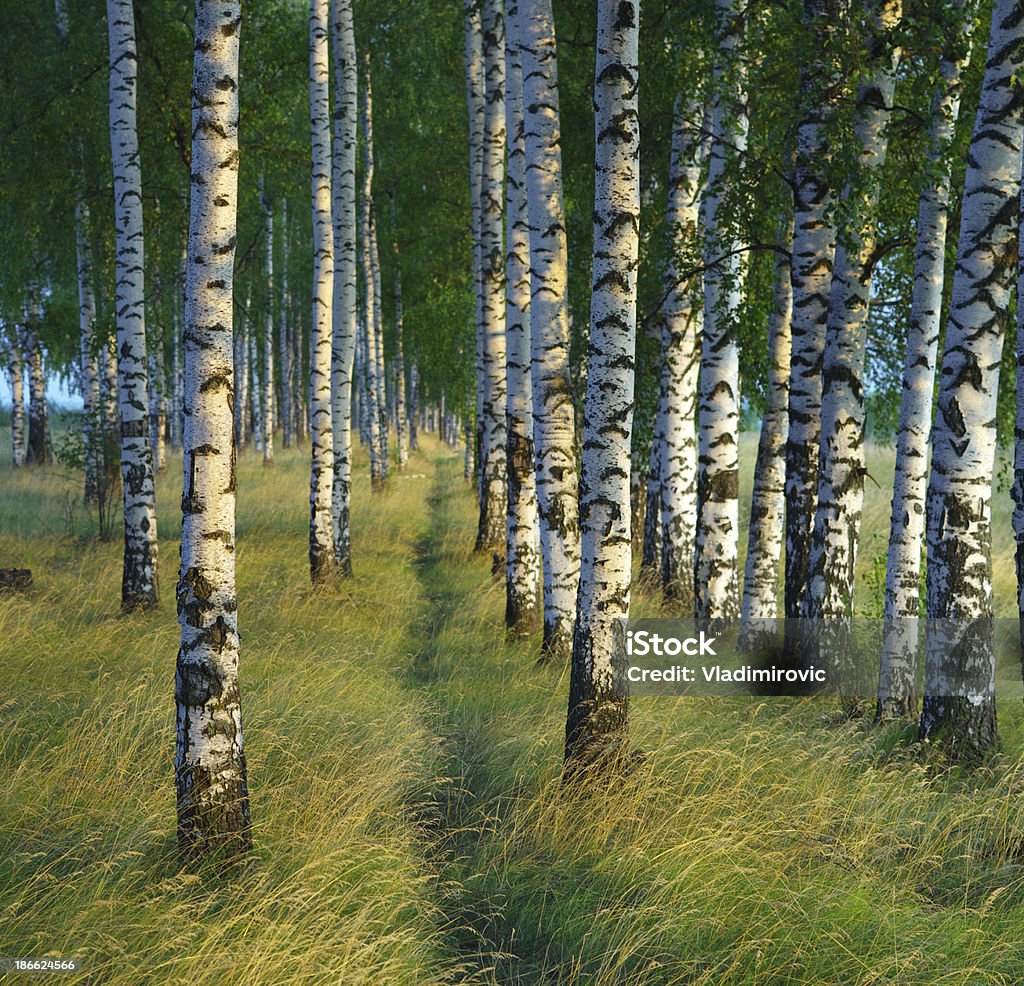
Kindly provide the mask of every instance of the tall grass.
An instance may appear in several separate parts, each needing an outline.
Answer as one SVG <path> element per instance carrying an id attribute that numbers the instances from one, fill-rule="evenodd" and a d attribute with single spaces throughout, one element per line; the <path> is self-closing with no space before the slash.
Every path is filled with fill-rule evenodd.
<path id="1" fill-rule="evenodd" d="M 244 718 L 257 848 L 250 868 L 226 877 L 182 875 L 175 864 L 172 778 L 175 536 L 180 474 L 173 465 L 158 483 L 164 608 L 147 616 L 118 617 L 120 545 L 92 541 L 81 515 L 67 523 L 64 497 L 78 486 L 57 469 L 11 472 L 0 461 L 0 564 L 33 567 L 36 589 L 0 601 L 0 956 L 77 955 L 84 959 L 83 983 L 491 983 L 520 984 L 1017 983 L 1024 968 L 1024 877 L 1020 716 L 1016 700 L 1000 706 L 1004 751 L 984 768 L 964 775 L 921 752 L 898 730 L 834 722 L 824 701 L 640 698 L 631 706 L 633 744 L 646 755 L 632 776 L 570 794 L 558 784 L 568 672 L 535 664 L 536 642 L 508 644 L 502 635 L 503 589 L 471 549 L 475 518 L 459 460 L 428 441 L 385 497 L 371 497 L 360 458 L 353 515 L 356 576 L 341 586 L 317 592 L 308 588 L 306 552 L 307 452 L 280 452 L 272 470 L 250 454 L 240 457 L 238 560 Z M 864 533 L 885 528 L 885 494 L 870 486 Z M 658 601 L 640 594 L 637 608 L 653 613 Z"/>

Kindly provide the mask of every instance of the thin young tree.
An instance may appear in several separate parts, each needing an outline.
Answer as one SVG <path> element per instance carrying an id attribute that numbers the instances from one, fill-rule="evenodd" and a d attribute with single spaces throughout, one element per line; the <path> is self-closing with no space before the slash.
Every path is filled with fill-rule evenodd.
<path id="1" fill-rule="evenodd" d="M 357 329 L 357 219 L 356 206 L 357 84 L 358 69 L 351 0 L 334 0 L 332 11 L 332 45 L 334 70 L 333 199 L 334 270 L 333 329 L 331 355 L 331 379 L 333 454 L 332 512 L 335 560 L 339 574 L 346 576 L 352 573 L 350 514 L 352 453 L 351 435 L 352 415 L 352 378 Z"/>
<path id="2" fill-rule="evenodd" d="M 4 333 L 2 337 L 6 351 L 5 367 L 7 372 L 12 404 L 11 417 L 12 463 L 14 468 L 24 467 L 26 459 L 23 366 L 21 351 L 21 343 L 17 327 L 8 322 L 4 326 Z"/>
<path id="3" fill-rule="evenodd" d="M 506 631 L 512 636 L 524 636 L 532 630 L 539 613 L 540 558 L 538 552 L 538 523 L 533 440 L 530 327 L 529 233 L 525 181 L 525 139 L 523 119 L 522 73 L 519 50 L 517 0 L 506 0 L 506 127 L 508 138 L 508 160 L 506 184 L 506 360 L 507 398 L 506 410 L 508 509 L 506 552 Z"/>
<path id="4" fill-rule="evenodd" d="M 239 0 L 196 0 L 194 69 L 192 91 L 191 185 L 184 343 L 186 391 L 185 402 L 183 520 L 177 606 L 182 635 L 175 676 L 177 727 L 175 766 L 179 850 L 187 860 L 238 857 L 250 850 L 252 840 L 238 673 L 239 643 L 235 567 L 236 454 L 233 424 L 233 271 L 237 225 L 238 147 L 238 59 L 241 10 Z"/>
<path id="5" fill-rule="evenodd" d="M 748 111 L 743 61 L 738 55 L 742 29 L 742 14 L 732 0 L 716 0 L 716 35 L 711 145 L 705 203 L 705 293 L 698 409 L 698 513 L 695 572 L 696 614 L 703 619 L 736 617 L 739 609 L 738 552 L 739 520 L 739 368 L 738 325 L 741 296 L 743 261 L 737 236 L 726 216 L 725 194 L 747 145 Z"/>
<path id="6" fill-rule="evenodd" d="M 917 713 L 917 665 L 921 554 L 925 523 L 925 501 L 935 373 L 942 309 L 947 231 L 951 196 L 950 147 L 959 115 L 963 74 L 970 60 L 976 4 L 971 0 L 956 3 L 940 66 L 940 82 L 932 97 L 926 164 L 926 179 L 919 195 L 913 293 L 907 334 L 886 573 L 884 641 L 880 663 L 876 717 L 881 720 L 896 719 Z"/>
<path id="7" fill-rule="evenodd" d="M 614 636 L 629 613 L 631 554 L 629 483 L 631 434 L 634 403 L 636 296 L 640 214 L 638 86 L 639 6 L 627 0 L 598 0 L 595 86 L 595 202 L 591 310 L 580 495 L 581 571 L 571 668 L 565 752 L 568 777 L 591 765 L 621 756 L 627 725 L 628 695 L 624 672 L 614 659 Z"/>
<path id="8" fill-rule="evenodd" d="M 933 433 L 931 468 L 926 504 L 927 532 L 927 605 L 928 625 L 920 735 L 945 739 L 953 753 L 968 759 L 983 755 L 997 743 L 993 642 L 985 627 L 992 615 L 991 498 L 996 442 L 996 410 L 998 378 L 1016 259 L 1024 108 L 1024 92 L 1017 81 L 1024 66 L 1024 20 L 1017 0 L 995 0 L 982 90 L 969 151 L 962 198 L 960 231 Z"/>
<path id="9" fill-rule="evenodd" d="M 309 63 L 312 158 L 313 298 L 310 376 L 310 424 L 312 455 L 310 499 L 309 553 L 311 580 L 315 584 L 327 581 L 335 566 L 332 511 L 333 468 L 334 451 L 333 444 L 331 376 L 332 322 L 334 251 L 332 216 L 329 60 L 329 0 L 310 0 L 310 59 Z"/>
<path id="10" fill-rule="evenodd" d="M 110 67 L 109 78 L 109 120 L 113 166 L 116 245 L 115 308 L 116 312 L 118 400 L 120 423 L 120 451 L 124 514 L 124 555 L 121 610 L 148 609 L 158 604 L 157 561 L 157 530 L 152 452 L 147 433 L 149 394 L 147 371 L 144 290 L 144 245 L 141 171 L 136 123 L 137 57 L 132 0 L 107 0 Z"/>
<path id="11" fill-rule="evenodd" d="M 294 418 L 292 405 L 294 397 L 294 349 L 291 342 L 291 302 L 288 278 L 290 237 L 289 232 L 288 201 L 283 196 L 281 204 L 280 228 L 281 252 L 280 301 L 278 315 L 278 329 L 277 344 L 279 360 L 281 425 L 282 429 L 282 444 L 284 448 L 291 448 L 294 440 Z"/>
<path id="12" fill-rule="evenodd" d="M 261 176 L 260 183 L 260 196 L 264 217 L 264 270 L 266 281 L 264 288 L 263 375 L 263 393 L 262 398 L 263 422 L 262 450 L 264 466 L 272 466 L 274 459 L 274 300 L 274 208 Z"/>
<path id="13" fill-rule="evenodd" d="M 527 205 L 529 225 L 530 327 L 535 465 L 543 574 L 543 653 L 555 659 L 567 658 L 571 652 L 580 563 L 575 421 L 569 362 L 568 273 L 567 235 L 563 197 L 561 138 L 556 39 L 551 0 L 519 0 L 519 36 L 523 81 Z"/>

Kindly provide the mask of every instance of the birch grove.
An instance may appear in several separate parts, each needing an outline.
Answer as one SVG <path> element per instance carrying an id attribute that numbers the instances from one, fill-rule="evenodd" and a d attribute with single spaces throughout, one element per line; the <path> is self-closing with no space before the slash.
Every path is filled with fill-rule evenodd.
<path id="1" fill-rule="evenodd" d="M 180 575 L 177 590 L 177 612 L 182 634 L 175 675 L 177 726 L 175 766 L 179 850 L 187 858 L 236 857 L 250 850 L 252 838 L 238 677 L 239 643 L 235 561 L 236 452 L 233 425 L 233 272 L 237 226 L 240 4 L 235 0 L 196 0 L 193 88 L 191 186 L 184 343 L 185 381 L 184 476 Z"/>

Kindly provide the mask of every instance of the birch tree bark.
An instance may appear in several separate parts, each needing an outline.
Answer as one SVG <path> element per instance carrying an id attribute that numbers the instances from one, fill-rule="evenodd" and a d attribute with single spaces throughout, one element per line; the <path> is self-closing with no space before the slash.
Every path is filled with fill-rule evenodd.
<path id="1" fill-rule="evenodd" d="M 419 373 L 417 361 L 413 359 L 410 368 L 409 381 L 410 379 L 408 416 L 409 444 L 410 451 L 415 452 L 419 450 L 418 439 L 418 418 L 420 411 L 419 388 Z"/>
<path id="2" fill-rule="evenodd" d="M 332 510 L 333 473 L 333 449 L 331 369 L 334 250 L 332 214 L 329 63 L 329 0 L 310 0 L 310 93 L 312 152 L 312 205 L 314 273 L 310 377 L 310 406 L 312 458 L 310 497 L 309 557 L 312 583 L 317 584 L 327 580 L 335 565 Z"/>
<path id="3" fill-rule="evenodd" d="M 274 275 L 273 259 L 274 249 L 274 209 L 261 178 L 260 183 L 260 195 L 264 216 L 264 268 L 266 280 L 264 300 L 263 365 L 262 423 L 263 427 L 262 449 L 264 466 L 273 465 L 274 449 L 274 366 L 273 352 L 274 348 Z"/>
<path id="4" fill-rule="evenodd" d="M 78 194 L 75 206 L 75 222 L 80 342 L 80 369 L 83 409 L 85 452 L 85 481 L 84 496 L 87 503 L 94 503 L 97 493 L 98 471 L 101 467 L 100 445 L 102 432 L 95 326 L 96 320 L 96 303 L 93 279 L 93 264 L 89 225 L 89 209 L 83 198 Z"/>
<path id="5" fill-rule="evenodd" d="M 334 111 L 333 201 L 334 269 L 333 330 L 331 356 L 331 379 L 333 454 L 332 513 L 335 561 L 339 573 L 344 576 L 352 574 L 350 518 L 351 474 L 352 375 L 358 325 L 357 318 L 356 195 L 355 184 L 358 106 L 356 49 L 351 0 L 334 0 L 332 30 L 335 96 Z"/>
<path id="6" fill-rule="evenodd" d="M 177 730 L 175 765 L 179 848 L 186 859 L 239 856 L 251 849 L 251 829 L 238 674 L 239 644 L 235 574 L 235 449 L 232 417 L 233 405 L 233 270 L 237 224 L 238 139 L 238 58 L 241 9 L 238 0 L 196 0 L 194 69 L 192 93 L 191 206 L 186 285 L 184 482 L 180 577 L 177 589 L 177 612 L 182 634 L 175 679 Z"/>
<path id="7" fill-rule="evenodd" d="M 783 535 L 785 502 L 785 452 L 788 424 L 792 297 L 790 254 L 793 235 L 793 222 L 791 213 L 784 230 L 779 237 L 774 276 L 774 302 L 768 325 L 768 402 L 763 415 L 755 468 L 741 614 L 741 643 L 751 649 L 757 649 L 762 642 L 774 638 L 777 613 L 777 582 Z"/>
<path id="8" fill-rule="evenodd" d="M 847 18 L 848 0 L 803 0 L 804 24 L 810 55 L 801 77 L 799 102 L 802 118 L 798 126 L 794 191 L 794 233 L 792 259 L 793 307 L 789 423 L 786 451 L 786 521 L 785 608 L 787 617 L 799 618 L 806 582 L 812 523 L 816 506 L 822 386 L 822 363 L 836 235 L 832 217 L 832 193 L 825 174 L 829 152 L 825 131 L 842 89 L 842 74 L 837 55 L 837 37 Z"/>
<path id="9" fill-rule="evenodd" d="M 248 393 L 247 348 L 243 319 L 237 330 L 233 334 L 234 414 L 234 421 L 236 448 L 242 448 L 248 442 L 247 416 L 248 410 Z"/>
<path id="10" fill-rule="evenodd" d="M 562 186 L 561 140 L 556 41 L 551 0 L 519 0 L 519 40 L 522 63 L 526 157 L 526 186 L 529 224 L 531 304 L 530 311 L 534 444 L 541 550 L 543 565 L 544 654 L 563 659 L 571 654 L 580 562 L 575 422 L 569 364 L 569 329 L 567 291 L 567 242 Z"/>
<path id="11" fill-rule="evenodd" d="M 482 11 L 485 99 L 480 219 L 480 243 L 484 389 L 481 407 L 481 498 L 476 551 L 499 552 L 505 547 L 507 524 L 505 285 L 503 235 L 504 203 L 504 163 L 506 139 L 505 110 L 505 36 L 502 0 L 484 0 Z"/>
<path id="12" fill-rule="evenodd" d="M 662 320 L 661 355 L 665 405 L 660 465 L 660 501 L 655 512 L 661 529 L 660 575 L 664 594 L 677 603 L 683 616 L 694 613 L 695 532 L 697 525 L 695 409 L 699 370 L 698 348 L 704 319 L 698 285 L 683 272 L 696 266 L 699 259 L 699 223 L 703 184 L 701 180 L 704 141 L 702 136 L 703 106 L 698 94 L 676 100 L 671 148 L 666 223 L 672 243 L 666 270 L 667 294 Z"/>
<path id="13" fill-rule="evenodd" d="M 24 390 L 23 379 L 23 366 L 20 342 L 17 331 L 8 324 L 6 328 L 6 367 L 11 394 L 12 406 L 11 432 L 12 438 L 12 463 L 15 469 L 24 467 L 26 459 Z"/>
<path id="14" fill-rule="evenodd" d="M 738 614 L 738 514 L 739 356 L 737 337 L 743 266 L 739 240 L 724 216 L 724 194 L 732 179 L 730 175 L 746 150 L 748 125 L 743 62 L 736 56 L 742 22 L 732 0 L 716 0 L 717 48 L 715 56 L 712 137 L 705 204 L 706 265 L 698 424 L 698 513 L 695 572 L 696 614 L 703 619 L 730 618 Z"/>
<path id="15" fill-rule="evenodd" d="M 45 465 L 51 463 L 48 421 L 48 409 L 46 397 L 46 381 L 43 363 L 42 349 L 37 330 L 41 316 L 39 304 L 39 289 L 35 283 L 29 286 L 29 294 L 26 307 L 22 347 L 27 360 L 29 387 L 28 432 L 26 463 Z"/>
<path id="16" fill-rule="evenodd" d="M 598 0 L 595 88 L 595 202 L 591 311 L 580 496 L 581 572 L 572 659 L 566 734 L 566 774 L 571 776 L 592 764 L 622 755 L 627 723 L 628 695 L 624 669 L 614 661 L 613 638 L 629 614 L 631 554 L 629 489 L 630 447 L 634 398 L 636 287 L 640 219 L 638 77 L 639 6 L 627 0 Z"/>
<path id="17" fill-rule="evenodd" d="M 374 348 L 377 388 L 376 412 L 379 430 L 380 456 L 379 461 L 382 479 L 386 484 L 390 471 L 390 451 L 387 379 L 384 352 L 384 328 L 382 308 L 383 300 L 375 205 L 371 198 L 368 232 L 368 238 L 370 257 L 370 270 L 373 281 L 373 296 Z M 369 56 L 366 60 L 367 85 L 369 85 Z"/>
<path id="18" fill-rule="evenodd" d="M 976 5 L 970 0 L 956 4 L 958 22 L 952 28 L 940 66 L 940 84 L 932 97 L 926 171 L 929 177 L 920 194 L 915 252 L 914 284 L 905 357 L 886 575 L 884 644 L 880 664 L 876 717 L 882 721 L 917 714 L 916 683 L 921 554 L 925 523 L 925 500 L 935 372 L 942 306 L 951 177 L 948 155 L 960 109 L 963 73 L 969 63 Z"/>
<path id="19" fill-rule="evenodd" d="M 120 447 L 125 533 L 121 610 L 149 609 L 158 603 L 157 564 L 157 533 L 152 452 L 147 436 L 148 394 L 144 300 L 144 248 L 141 176 L 136 119 L 137 59 L 132 0 L 107 0 L 107 12 L 110 64 L 109 87 L 109 115 L 113 168 L 116 232 L 116 278 L 115 301 L 117 332 L 118 403 L 120 419 Z"/>
<path id="20" fill-rule="evenodd" d="M 395 419 L 397 450 L 397 469 L 402 472 L 407 464 L 409 454 L 405 382 L 404 333 L 404 320 L 400 260 L 397 242 L 395 248 L 394 318 L 395 332 Z"/>
<path id="21" fill-rule="evenodd" d="M 365 82 L 362 99 L 362 121 L 364 138 L 361 225 L 362 259 L 365 293 L 364 345 L 363 358 L 366 378 L 365 407 L 371 476 L 371 490 L 382 493 L 385 488 L 386 472 L 384 460 L 385 451 L 381 433 L 381 414 L 383 382 L 379 375 L 377 335 L 381 326 L 377 318 L 379 307 L 377 295 L 377 280 L 374 273 L 372 245 L 373 240 L 372 229 L 374 218 L 373 187 L 374 170 L 372 116 L 372 90 L 369 53 L 365 52 L 363 57 Z"/>
<path id="22" fill-rule="evenodd" d="M 519 23 L 518 0 L 506 0 L 505 16 L 506 32 L 505 72 L 506 82 L 506 129 L 508 137 L 508 161 L 506 185 L 506 371 L 507 396 L 506 413 L 508 508 L 506 551 L 506 630 L 512 638 L 526 636 L 533 628 L 539 613 L 540 558 L 538 552 L 538 522 L 533 439 L 530 323 L 529 227 L 526 197 L 522 75 L 518 35 Z"/>
<path id="23" fill-rule="evenodd" d="M 659 372 L 659 396 L 654 419 L 645 477 L 645 499 L 643 537 L 641 559 L 641 575 L 645 582 L 660 580 L 662 545 L 662 529 L 660 513 L 661 491 L 661 466 L 664 455 L 664 434 L 667 411 L 667 368 L 663 363 Z"/>
<path id="24" fill-rule="evenodd" d="M 995 417 L 998 376 L 1017 245 L 1024 93 L 1016 80 L 1024 67 L 1024 20 L 1016 0 L 996 0 L 993 7 L 987 64 L 968 159 L 962 199 L 961 223 L 949 318 L 947 322 L 926 507 L 928 564 L 926 668 L 920 728 L 921 737 L 940 736 L 955 753 L 969 759 L 984 753 L 997 743 L 993 643 L 984 626 L 991 620 L 991 488 L 996 436 Z"/>
<path id="25" fill-rule="evenodd" d="M 290 298 L 288 279 L 289 253 L 289 236 L 287 198 L 282 198 L 281 211 L 281 232 L 282 254 L 280 303 L 278 315 L 278 345 L 281 386 L 281 413 L 282 443 L 284 448 L 290 448 L 294 440 L 293 430 L 294 426 L 293 406 L 294 384 L 294 351 L 291 343 Z"/>
<path id="26" fill-rule="evenodd" d="M 858 156 L 855 180 L 843 190 L 843 200 L 852 217 L 836 249 L 824 351 L 817 503 L 808 562 L 807 584 L 803 613 L 808 618 L 839 618 L 853 615 L 856 553 L 859 541 L 865 471 L 863 373 L 865 340 L 875 251 L 880 174 L 887 154 L 889 124 L 901 51 L 893 35 L 902 16 L 902 0 L 878 0 L 870 10 L 867 45 L 870 61 L 864 81 L 859 86 L 855 115 L 854 133 Z"/>

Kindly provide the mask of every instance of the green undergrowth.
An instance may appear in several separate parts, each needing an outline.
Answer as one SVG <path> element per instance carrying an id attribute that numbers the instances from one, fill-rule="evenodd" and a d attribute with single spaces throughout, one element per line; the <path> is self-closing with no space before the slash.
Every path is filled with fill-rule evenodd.
<path id="1" fill-rule="evenodd" d="M 1019 699 L 1000 704 L 1003 750 L 983 768 L 963 772 L 916 745 L 911 731 L 838 721 L 827 701 L 636 698 L 631 709 L 631 742 L 645 757 L 634 773 L 568 791 L 559 783 L 568 671 L 536 663 L 537 640 L 511 644 L 502 639 L 503 588 L 472 548 L 476 521 L 460 458 L 425 438 L 424 450 L 384 496 L 371 497 L 361 454 L 353 510 L 356 577 L 314 592 L 307 577 L 308 448 L 282 451 L 270 470 L 251 452 L 240 457 L 238 566 L 244 718 L 256 846 L 250 866 L 227 875 L 181 873 L 175 863 L 172 783 L 175 541 L 180 472 L 171 466 L 159 483 L 163 607 L 145 616 L 117 617 L 121 548 L 89 538 L 87 519 L 65 514 L 71 482 L 58 468 L 11 473 L 0 460 L 0 567 L 32 567 L 37 585 L 28 595 L 0 598 L 0 956 L 80 956 L 85 973 L 61 981 L 119 983 L 603 984 L 850 984 L 1017 983 L 1024 967 L 1024 796 Z M 640 591 L 636 607 L 653 613 L 658 603 Z"/>

